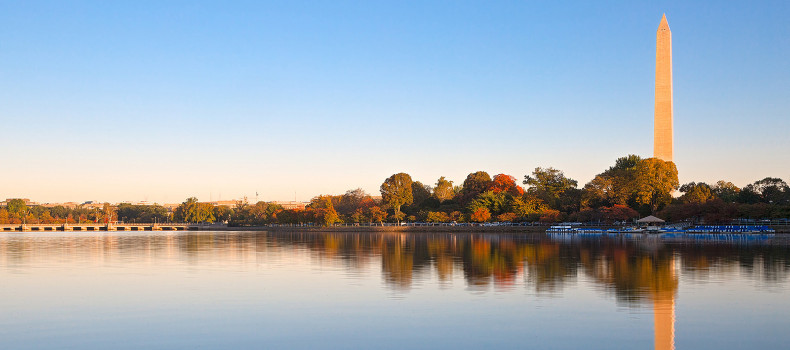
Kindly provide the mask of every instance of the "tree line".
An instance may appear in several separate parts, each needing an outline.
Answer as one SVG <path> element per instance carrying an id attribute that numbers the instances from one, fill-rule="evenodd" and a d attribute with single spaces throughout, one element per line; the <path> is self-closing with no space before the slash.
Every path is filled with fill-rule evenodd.
<path id="1" fill-rule="evenodd" d="M 47 207 L 39 205 L 32 205 L 28 206 L 24 200 L 20 199 L 11 199 L 6 203 L 5 207 L 0 207 L 0 224 L 51 224 L 74 223 L 89 223 L 87 222 L 103 223 L 114 221 L 116 217 L 117 210 L 126 204 L 115 206 L 105 203 L 100 206 L 91 205 L 90 207 L 85 205 L 70 207 L 60 205 L 51 207 Z M 166 209 L 160 206 L 144 206 L 146 210 L 155 210 L 155 207 L 161 207 L 166 214 Z"/>
<path id="2" fill-rule="evenodd" d="M 508 174 L 491 175 L 484 171 L 471 172 L 459 186 L 442 176 L 429 186 L 404 173 L 397 173 L 384 180 L 380 187 L 380 197 L 375 197 L 361 189 L 350 190 L 341 195 L 321 195 L 314 197 L 304 209 L 286 209 L 274 203 L 241 201 L 232 207 L 199 202 L 195 197 L 188 198 L 171 212 L 159 205 L 106 204 L 101 208 L 94 209 L 32 206 L 28 208 L 22 200 L 11 200 L 0 212 L 0 223 L 40 222 L 49 223 L 86 221 L 105 222 L 117 220 L 128 222 L 224 222 L 234 226 L 250 226 L 272 224 L 307 224 L 328 226 L 339 223 L 430 222 L 537 222 L 548 223 L 568 221 L 613 223 L 629 221 L 642 216 L 653 214 L 668 220 L 714 223 L 726 223 L 738 218 L 755 219 L 790 218 L 790 188 L 782 179 L 769 177 L 740 188 L 724 179 L 712 185 L 697 181 L 680 185 L 674 163 L 656 159 L 630 155 L 616 159 L 614 164 L 580 188 L 576 180 L 567 177 L 559 169 L 538 167 L 520 181 Z"/>

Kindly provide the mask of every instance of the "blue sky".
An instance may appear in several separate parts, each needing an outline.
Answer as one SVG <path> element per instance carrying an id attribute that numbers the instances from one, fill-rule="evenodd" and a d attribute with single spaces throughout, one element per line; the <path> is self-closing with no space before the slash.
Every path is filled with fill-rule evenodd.
<path id="1" fill-rule="evenodd" d="M 768 176 L 790 180 L 790 20 L 790 4 L 784 1 L 739 2 L 599 1 L 534 2 L 520 1 L 277 1 L 223 2 L 177 1 L 5 1 L 0 4 L 0 125 L 4 146 L 0 150 L 0 198 L 24 196 L 42 202 L 74 200 L 179 202 L 192 195 L 204 200 L 251 198 L 258 192 L 260 200 L 307 200 L 317 194 L 338 194 L 359 186 L 375 195 L 382 180 L 401 170 L 430 185 L 442 175 L 460 184 L 468 173 L 480 170 L 522 177 L 538 166 L 559 168 L 582 185 L 626 154 L 652 155 L 655 31 L 664 12 L 673 33 L 675 156 L 681 182 L 729 180 L 740 186 Z"/>

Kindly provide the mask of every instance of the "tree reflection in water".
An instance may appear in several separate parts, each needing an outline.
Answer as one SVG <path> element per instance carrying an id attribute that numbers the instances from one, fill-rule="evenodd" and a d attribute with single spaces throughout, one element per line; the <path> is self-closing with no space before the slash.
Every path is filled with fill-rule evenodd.
<path id="1" fill-rule="evenodd" d="M 170 259 L 197 265 L 204 263 L 244 263 L 297 254 L 308 254 L 313 259 L 338 264 L 348 271 L 369 269 L 379 263 L 384 283 L 393 290 L 409 290 L 415 282 L 435 278 L 442 283 L 450 283 L 461 277 L 471 290 L 527 288 L 538 293 L 560 293 L 566 283 L 584 279 L 600 286 L 620 303 L 636 307 L 652 307 L 654 311 L 655 348 L 673 349 L 674 325 L 674 306 L 681 273 L 693 280 L 734 273 L 760 282 L 769 287 L 786 281 L 790 270 L 790 251 L 787 239 L 781 238 L 756 244 L 685 242 L 663 242 L 654 238 L 637 239 L 611 238 L 553 240 L 545 234 L 405 233 L 304 233 L 230 232 L 189 232 L 183 233 L 89 233 L 0 235 L 0 263 L 7 268 L 17 268 L 45 262 L 57 263 L 82 258 L 81 263 L 100 263 L 130 256 L 142 256 L 153 262 Z"/>
<path id="2" fill-rule="evenodd" d="M 152 258 L 179 258 L 196 265 L 205 260 L 234 262 L 262 258 L 255 254 L 263 253 L 301 251 L 316 259 L 342 264 L 348 270 L 368 268 L 380 263 L 385 282 L 393 289 L 410 289 L 415 280 L 430 278 L 449 281 L 459 273 L 472 289 L 509 289 L 521 284 L 540 293 L 562 291 L 564 284 L 582 277 L 587 278 L 613 294 L 619 302 L 637 306 L 671 298 L 677 291 L 680 271 L 694 279 L 704 279 L 715 273 L 735 271 L 768 285 L 786 281 L 790 268 L 790 253 L 787 240 L 747 245 L 692 242 L 663 242 L 652 239 L 631 240 L 619 238 L 607 238 L 576 240 L 553 240 L 542 234 L 353 233 L 303 233 L 229 232 L 189 232 L 181 233 L 56 234 L 57 244 L 43 234 L 0 236 L 0 258 L 5 266 L 19 266 L 39 259 L 67 260 L 70 252 L 80 251 L 101 260 L 142 253 Z"/>

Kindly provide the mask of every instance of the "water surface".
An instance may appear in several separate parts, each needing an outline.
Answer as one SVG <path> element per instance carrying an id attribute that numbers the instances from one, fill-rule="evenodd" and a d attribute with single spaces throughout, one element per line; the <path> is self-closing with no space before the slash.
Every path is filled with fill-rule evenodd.
<path id="1" fill-rule="evenodd" d="M 790 284 L 790 248 L 785 237 L 761 241 L 735 241 L 719 242 L 620 238 L 554 239 L 543 234 L 463 234 L 199 232 L 0 233 L 0 349 L 74 348 L 79 349 L 233 348 L 455 348 L 638 349 L 731 349 L 784 348 L 790 340 Z"/>

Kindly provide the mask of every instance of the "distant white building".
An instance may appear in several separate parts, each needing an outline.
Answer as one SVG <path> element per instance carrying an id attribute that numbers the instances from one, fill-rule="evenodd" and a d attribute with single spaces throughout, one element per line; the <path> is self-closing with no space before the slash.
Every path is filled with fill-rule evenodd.
<path id="1" fill-rule="evenodd" d="M 293 210 L 297 209 L 302 210 L 310 203 L 308 202 L 286 201 L 274 201 L 269 203 L 274 204 L 282 206 L 284 209 L 289 210 Z"/>

